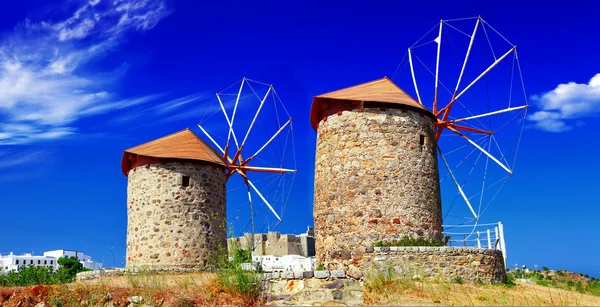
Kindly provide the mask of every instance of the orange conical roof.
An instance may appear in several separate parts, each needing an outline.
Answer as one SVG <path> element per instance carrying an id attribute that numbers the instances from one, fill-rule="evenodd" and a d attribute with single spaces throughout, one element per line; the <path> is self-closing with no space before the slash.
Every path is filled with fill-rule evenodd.
<path id="1" fill-rule="evenodd" d="M 380 79 L 342 89 L 331 92 L 314 97 L 311 109 L 311 124 L 316 131 L 320 121 L 323 117 L 324 104 L 346 101 L 349 102 L 376 102 L 390 104 L 394 104 L 412 107 L 431 113 L 422 105 L 416 101 L 388 78 L 386 77 Z"/>
<path id="2" fill-rule="evenodd" d="M 213 163 L 220 165 L 225 165 L 221 157 L 212 147 L 207 144 L 189 129 L 186 129 L 163 137 L 126 150 L 124 152 L 122 160 L 122 169 L 125 176 L 134 166 L 132 163 L 132 156 L 140 156 L 163 159 L 178 159 L 203 161 Z"/>

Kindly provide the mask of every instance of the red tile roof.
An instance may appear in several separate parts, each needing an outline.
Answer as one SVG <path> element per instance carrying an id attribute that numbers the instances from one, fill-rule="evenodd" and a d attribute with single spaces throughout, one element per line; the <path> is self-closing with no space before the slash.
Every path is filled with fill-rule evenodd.
<path id="1" fill-rule="evenodd" d="M 422 110 L 431 113 L 425 107 L 415 100 L 389 79 L 386 77 L 380 79 L 331 92 L 314 97 L 311 109 L 311 124 L 316 131 L 319 123 L 323 117 L 324 109 L 323 105 L 328 104 L 330 101 L 332 105 L 337 102 L 339 103 L 344 101 L 349 102 L 376 102 L 388 104 L 392 104 L 407 106 Z"/>
<path id="2" fill-rule="evenodd" d="M 124 151 L 122 162 L 122 169 L 125 176 L 134 166 L 131 159 L 136 156 L 140 156 L 163 159 L 178 159 L 203 161 L 213 163 L 220 165 L 225 165 L 221 156 L 212 147 L 207 144 L 189 129 L 186 129 L 167 136 L 142 144 Z"/>

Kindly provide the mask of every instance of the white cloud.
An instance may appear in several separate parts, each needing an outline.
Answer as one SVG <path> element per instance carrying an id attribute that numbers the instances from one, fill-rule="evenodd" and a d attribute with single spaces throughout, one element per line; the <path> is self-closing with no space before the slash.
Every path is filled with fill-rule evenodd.
<path id="1" fill-rule="evenodd" d="M 3 169 L 19 166 L 25 164 L 34 164 L 38 162 L 43 160 L 47 152 L 42 150 L 28 150 L 30 151 L 18 152 L 13 152 L 5 154 L 4 155 L 9 157 L 9 159 L 4 159 L 0 161 L 0 170 L 5 170 Z"/>
<path id="2" fill-rule="evenodd" d="M 564 84 L 559 84 L 554 90 L 538 95 L 533 96 L 532 99 L 538 106 L 541 110 L 534 113 L 527 118 L 534 122 L 537 128 L 548 131 L 555 132 L 568 131 L 574 126 L 581 126 L 581 119 L 595 117 L 600 115 L 600 73 L 598 73 L 586 84 L 582 84 L 571 82 Z"/>
<path id="3" fill-rule="evenodd" d="M 95 69 L 92 62 L 112 52 L 128 32 L 149 30 L 170 13 L 163 0 L 91 0 L 85 3 L 68 18 L 58 21 L 34 21 L 26 20 L 15 27 L 14 31 L 6 34 L 0 42 L 0 121 L 4 123 L 0 128 L 0 144 L 28 143 L 35 140 L 60 138 L 77 132 L 76 122 L 83 117 L 95 115 L 148 103 L 159 98 L 159 93 L 120 100 L 117 93 L 112 92 L 112 87 L 120 76 L 123 65 L 112 70 L 92 73 Z"/>

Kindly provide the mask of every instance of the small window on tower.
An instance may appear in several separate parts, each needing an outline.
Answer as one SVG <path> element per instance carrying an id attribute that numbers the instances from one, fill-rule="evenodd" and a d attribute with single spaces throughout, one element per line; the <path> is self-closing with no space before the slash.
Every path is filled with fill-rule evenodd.
<path id="1" fill-rule="evenodd" d="M 182 186 L 184 187 L 188 187 L 190 183 L 190 177 L 188 176 L 182 176 Z"/>
<path id="2" fill-rule="evenodd" d="M 420 135 L 420 146 L 423 146 L 425 143 L 425 137 L 424 135 Z"/>

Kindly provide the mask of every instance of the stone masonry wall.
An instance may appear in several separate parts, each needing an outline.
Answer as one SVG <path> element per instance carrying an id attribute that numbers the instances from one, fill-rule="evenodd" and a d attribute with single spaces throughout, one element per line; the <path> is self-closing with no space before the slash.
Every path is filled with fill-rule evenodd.
<path id="1" fill-rule="evenodd" d="M 278 232 L 270 232 L 266 234 L 254 234 L 254 242 L 255 248 L 253 254 L 256 255 L 300 255 L 306 257 L 310 257 L 315 255 L 314 246 L 314 238 L 310 237 L 305 234 L 298 235 L 290 234 L 282 234 Z M 232 238 L 228 239 L 228 247 L 231 251 L 234 245 L 241 249 L 247 249 L 251 248 L 252 242 L 252 234 L 244 234 L 244 236 Z"/>
<path id="2" fill-rule="evenodd" d="M 364 248 L 380 240 L 395 240 L 407 235 L 415 238 L 442 239 L 441 205 L 437 159 L 433 123 L 430 117 L 419 112 L 400 109 L 383 110 L 371 108 L 361 111 L 344 111 L 339 115 L 332 115 L 319 124 L 316 156 L 314 213 L 317 262 L 325 265 L 330 269 L 359 269 Z"/>
<path id="3" fill-rule="evenodd" d="M 212 163 L 194 162 L 169 162 L 140 167 L 131 170 L 128 175 L 128 223 L 126 264 L 127 268 L 142 267 L 167 269 L 171 268 L 205 268 L 212 253 L 219 247 L 226 251 L 226 231 L 225 227 L 226 211 L 226 176 L 223 168 Z M 182 176 L 189 176 L 189 187 L 182 186 Z"/>
<path id="4" fill-rule="evenodd" d="M 361 271 L 340 271 L 306 271 L 275 273 L 264 273 L 264 280 L 265 290 L 266 295 L 265 299 L 267 305 L 282 306 L 363 306 L 363 275 Z"/>
<path id="5" fill-rule="evenodd" d="M 411 278 L 416 277 L 427 279 L 440 279 L 452 282 L 456 277 L 460 277 L 463 281 L 490 283 L 506 282 L 506 274 L 503 257 L 500 250 L 460 247 L 377 247 L 375 248 L 368 248 L 364 255 L 364 269 L 366 281 L 374 274 L 379 274 L 392 267 L 399 277 Z"/>

